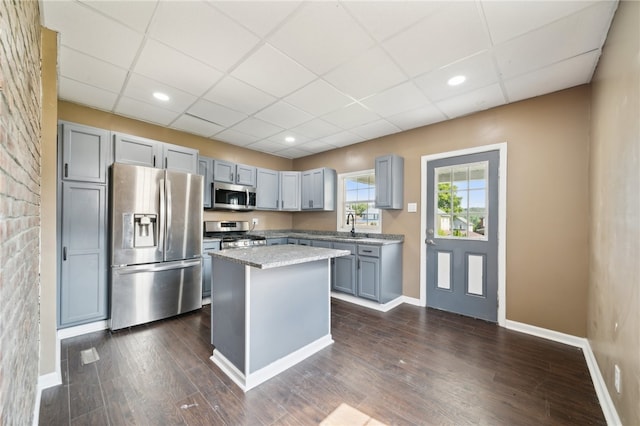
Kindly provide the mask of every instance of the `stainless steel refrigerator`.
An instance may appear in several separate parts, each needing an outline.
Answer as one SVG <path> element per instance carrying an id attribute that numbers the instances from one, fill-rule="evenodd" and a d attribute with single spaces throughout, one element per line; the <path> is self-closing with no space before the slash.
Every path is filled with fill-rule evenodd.
<path id="1" fill-rule="evenodd" d="M 168 317 L 200 308 L 202 301 L 201 261 L 202 245 L 203 177 L 198 175 L 126 164 L 114 163 L 111 170 L 110 217 L 111 249 L 111 312 L 110 327 L 115 330 Z"/>

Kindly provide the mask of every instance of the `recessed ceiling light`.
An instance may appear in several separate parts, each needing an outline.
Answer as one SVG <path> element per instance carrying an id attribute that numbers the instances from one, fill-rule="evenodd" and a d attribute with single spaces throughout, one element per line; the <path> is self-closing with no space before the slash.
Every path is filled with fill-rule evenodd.
<path id="1" fill-rule="evenodd" d="M 463 83 L 466 79 L 466 77 L 462 75 L 457 75 L 459 76 L 455 76 L 449 79 L 447 83 L 451 86 L 455 86 Z"/>
<path id="2" fill-rule="evenodd" d="M 171 98 L 166 94 L 161 92 L 154 92 L 153 95 L 155 98 L 161 101 L 167 101 Z"/>
<path id="3" fill-rule="evenodd" d="M 286 138 L 285 136 L 285 141 L 289 143 L 291 143 L 295 142 L 295 137 L 291 136 L 287 136 Z"/>

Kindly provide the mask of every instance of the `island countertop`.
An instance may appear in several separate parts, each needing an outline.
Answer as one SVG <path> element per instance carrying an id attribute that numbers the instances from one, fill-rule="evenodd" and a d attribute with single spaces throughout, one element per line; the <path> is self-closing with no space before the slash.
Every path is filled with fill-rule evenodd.
<path id="1" fill-rule="evenodd" d="M 217 251 L 207 252 L 210 256 L 223 259 L 261 269 L 268 269 L 309 262 L 343 256 L 351 254 L 350 250 L 342 250 L 317 247 L 293 245 L 275 245 L 271 246 L 250 247 L 238 249 L 228 249 Z"/>

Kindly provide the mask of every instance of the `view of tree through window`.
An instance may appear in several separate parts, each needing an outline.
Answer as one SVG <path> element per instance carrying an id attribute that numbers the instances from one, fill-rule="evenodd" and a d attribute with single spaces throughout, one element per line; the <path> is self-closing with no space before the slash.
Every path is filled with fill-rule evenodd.
<path id="1" fill-rule="evenodd" d="M 347 216 L 350 212 L 355 218 L 355 227 L 358 232 L 370 232 L 374 231 L 378 232 L 380 227 L 380 210 L 375 207 L 375 175 L 373 170 L 347 174 L 341 177 L 342 205 L 341 219 L 340 223 L 342 228 L 351 228 L 351 222 L 347 225 Z"/>
<path id="2" fill-rule="evenodd" d="M 442 167 L 435 170 L 438 193 L 437 211 L 435 217 L 438 236 L 443 237 L 452 237 L 476 239 L 485 239 L 488 214 L 487 208 L 488 186 L 487 177 L 488 162 L 483 162 L 451 167 Z"/>

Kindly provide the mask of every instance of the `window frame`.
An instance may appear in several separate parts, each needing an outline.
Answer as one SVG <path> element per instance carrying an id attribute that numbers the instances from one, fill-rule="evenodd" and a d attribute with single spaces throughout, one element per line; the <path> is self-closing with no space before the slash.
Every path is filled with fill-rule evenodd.
<path id="1" fill-rule="evenodd" d="M 371 168 L 358 171 L 342 173 L 338 174 L 337 179 L 337 195 L 336 218 L 336 230 L 339 232 L 351 232 L 351 225 L 346 225 L 345 194 L 345 180 L 352 177 L 368 174 L 375 176 L 375 169 Z M 356 233 L 376 234 L 382 234 L 382 214 L 383 210 L 379 208 L 378 222 L 378 226 L 356 227 L 355 230 Z M 367 202 L 373 202 L 375 206 L 375 191 L 374 193 L 374 197 Z"/>

